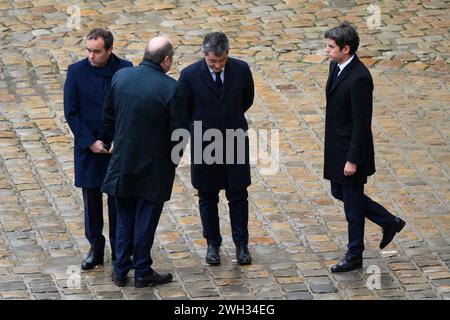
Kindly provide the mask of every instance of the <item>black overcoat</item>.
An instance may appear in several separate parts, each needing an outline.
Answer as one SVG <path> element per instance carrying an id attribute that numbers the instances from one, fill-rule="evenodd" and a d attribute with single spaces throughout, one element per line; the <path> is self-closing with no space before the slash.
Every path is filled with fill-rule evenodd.
<path id="1" fill-rule="evenodd" d="M 188 117 L 182 97 L 177 89 L 177 81 L 165 74 L 160 66 L 152 62 L 144 61 L 136 67 L 117 72 L 112 81 L 111 91 L 105 106 L 105 131 L 114 137 L 114 144 L 113 151 L 106 176 L 101 191 L 117 197 L 140 197 L 152 202 L 162 202 L 170 200 L 177 163 L 172 162 L 171 151 L 174 144 L 171 140 L 171 134 L 176 129 L 187 129 Z"/>
<path id="2" fill-rule="evenodd" d="M 232 139 L 226 139 L 226 129 L 235 130 L 234 133 L 238 135 L 247 132 L 248 128 L 245 112 L 251 107 L 254 97 L 254 85 L 250 68 L 246 62 L 229 57 L 225 66 L 224 83 L 222 90 L 217 89 L 205 60 L 203 59 L 183 69 L 180 75 L 179 84 L 184 94 L 188 107 L 190 117 L 191 149 L 191 178 L 193 186 L 198 190 L 207 191 L 215 191 L 226 188 L 233 189 L 241 189 L 251 184 L 250 171 L 249 146 L 248 137 L 243 140 L 245 157 L 238 158 L 238 152 L 239 144 L 236 139 L 234 144 L 230 144 Z M 201 163 L 195 163 L 197 158 L 195 153 L 196 147 L 202 137 L 194 136 L 194 123 L 199 123 L 201 120 L 202 136 L 209 129 L 220 131 L 223 137 L 223 157 L 221 163 L 209 163 L 200 157 Z M 227 142 L 234 147 L 233 156 L 227 161 Z M 212 142 L 202 141 L 201 155 L 204 154 L 205 149 Z"/>
<path id="3" fill-rule="evenodd" d="M 366 67 L 355 54 L 354 58 L 344 69 L 331 86 L 331 76 L 338 64 L 334 62 L 330 63 L 329 76 L 326 88 L 326 110 L 324 164 L 324 178 L 345 185 L 367 183 L 367 177 L 375 173 L 374 148 L 371 128 L 373 93 L 373 81 L 370 73 Z M 357 172 L 351 176 L 343 176 L 344 166 L 347 161 L 357 164 Z"/>
<path id="4" fill-rule="evenodd" d="M 112 54 L 106 66 L 101 68 L 92 67 L 87 58 L 70 65 L 67 71 L 67 76 L 64 87 L 64 113 L 68 124 L 74 136 L 74 164 L 75 186 L 85 188 L 97 188 L 101 186 L 106 173 L 107 168 L 110 158 L 110 154 L 96 154 L 91 151 L 89 146 L 97 140 L 101 140 L 105 142 L 110 142 L 103 132 L 103 110 L 105 99 L 111 85 L 111 80 L 115 72 L 121 68 L 133 66 L 131 62 L 119 58 Z"/>

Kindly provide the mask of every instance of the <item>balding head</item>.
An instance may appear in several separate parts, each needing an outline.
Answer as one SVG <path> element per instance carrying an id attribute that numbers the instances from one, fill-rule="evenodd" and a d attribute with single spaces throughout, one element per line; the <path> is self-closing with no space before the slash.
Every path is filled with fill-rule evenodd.
<path id="1" fill-rule="evenodd" d="M 163 36 L 160 36 L 153 38 L 148 42 L 147 49 L 149 51 L 156 51 L 162 49 L 165 45 L 170 44 L 170 41 L 168 37 Z"/>
<path id="2" fill-rule="evenodd" d="M 145 50 L 144 59 L 145 60 L 158 64 L 162 67 L 166 73 L 170 68 L 172 60 L 174 54 L 174 50 L 169 38 L 163 36 L 159 36 L 150 40 L 147 45 Z M 170 59 L 170 65 L 168 63 Z"/>

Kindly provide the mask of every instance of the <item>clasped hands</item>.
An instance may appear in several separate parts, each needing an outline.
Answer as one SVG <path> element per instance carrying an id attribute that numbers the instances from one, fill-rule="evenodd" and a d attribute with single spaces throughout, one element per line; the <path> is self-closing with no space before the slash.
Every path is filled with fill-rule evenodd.
<path id="1" fill-rule="evenodd" d="M 94 153 L 99 154 L 111 154 L 113 150 L 113 141 L 109 150 L 106 149 L 105 146 L 104 142 L 100 140 L 96 140 L 94 143 L 89 146 L 90 150 Z"/>

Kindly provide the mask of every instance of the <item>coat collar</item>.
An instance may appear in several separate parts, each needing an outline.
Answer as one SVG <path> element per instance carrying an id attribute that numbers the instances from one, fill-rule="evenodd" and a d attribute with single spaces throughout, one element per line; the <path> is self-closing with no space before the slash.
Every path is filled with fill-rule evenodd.
<path id="1" fill-rule="evenodd" d="M 94 68 L 89 62 L 88 58 L 83 59 L 83 70 L 88 79 L 92 82 L 93 86 L 102 92 L 103 90 L 102 84 L 99 80 L 102 78 L 107 78 L 111 79 L 115 72 L 119 69 L 120 64 L 120 60 L 113 52 L 109 59 L 107 64 L 108 70 L 103 72 L 95 72 L 96 70 Z"/>
<path id="2" fill-rule="evenodd" d="M 150 68 L 161 72 L 161 73 L 165 73 L 164 72 L 162 68 L 159 64 L 146 60 L 143 60 L 139 65 L 145 66 Z"/>
<path id="3" fill-rule="evenodd" d="M 339 76 L 336 81 L 335 80 L 333 84 L 330 88 L 331 77 L 334 72 L 335 69 L 338 68 L 338 64 L 336 62 L 332 62 L 330 65 L 329 75 L 326 86 L 326 92 L 327 96 L 331 94 L 337 87 L 349 74 L 352 68 L 360 61 L 355 53 L 353 58 L 351 62 L 342 70 Z"/>
<path id="4" fill-rule="evenodd" d="M 113 52 L 110 57 L 106 66 L 104 66 L 109 68 L 107 69 L 111 69 L 113 72 L 114 73 L 119 69 L 120 63 L 120 58 L 118 58 Z M 85 70 L 94 69 L 95 69 L 89 62 L 88 58 L 86 58 L 82 60 L 83 62 L 83 67 Z"/>
<path id="5" fill-rule="evenodd" d="M 209 69 L 204 58 L 200 62 L 200 77 L 205 84 L 222 100 L 226 94 L 229 90 L 233 81 L 235 74 L 233 60 L 232 58 L 228 58 L 225 66 L 224 83 L 224 87 L 222 91 L 218 90 L 215 85 Z"/>

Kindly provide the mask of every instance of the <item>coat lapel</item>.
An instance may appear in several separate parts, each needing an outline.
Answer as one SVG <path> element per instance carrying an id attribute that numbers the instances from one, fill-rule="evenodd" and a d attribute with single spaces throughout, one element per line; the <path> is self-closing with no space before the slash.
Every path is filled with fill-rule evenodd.
<path id="1" fill-rule="evenodd" d="M 352 68 L 357 64 L 359 60 L 356 54 L 355 54 L 352 60 L 344 69 L 338 77 L 333 83 L 329 89 L 330 80 L 332 73 L 335 70 L 330 70 L 331 72 L 328 79 L 327 86 L 327 96 L 331 94 L 338 86 L 348 75 Z M 334 67 L 337 68 L 337 62 Z"/>
<path id="2" fill-rule="evenodd" d="M 332 61 L 329 70 L 329 74 L 328 79 L 326 85 L 326 93 L 328 94 L 331 88 L 330 89 L 331 83 L 331 79 L 334 72 L 335 68 L 337 68 L 337 63 L 333 62 Z"/>
<path id="3" fill-rule="evenodd" d="M 204 82 L 218 97 L 220 93 L 219 91 L 216 87 L 214 83 L 208 67 L 207 66 L 205 61 L 203 60 L 201 64 L 200 73 L 200 77 L 203 82 Z"/>
<path id="4" fill-rule="evenodd" d="M 233 83 L 233 79 L 236 74 L 234 70 L 233 66 L 229 59 L 228 60 L 225 67 L 224 83 L 224 87 L 222 91 L 221 99 L 223 99 L 227 92 L 230 88 L 232 83 Z"/>
<path id="5" fill-rule="evenodd" d="M 97 90 L 100 92 L 103 92 L 103 88 L 100 87 L 101 83 L 102 82 L 98 81 L 97 76 L 95 73 L 90 71 L 89 68 L 89 62 L 87 58 L 86 57 L 86 62 L 83 68 L 83 72 L 84 72 L 86 76 Z"/>

